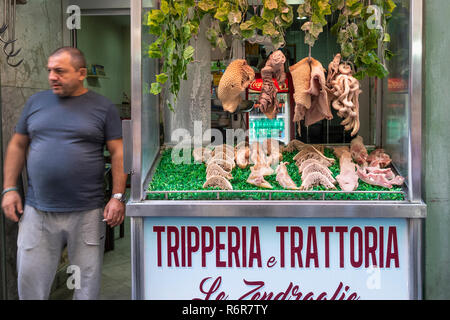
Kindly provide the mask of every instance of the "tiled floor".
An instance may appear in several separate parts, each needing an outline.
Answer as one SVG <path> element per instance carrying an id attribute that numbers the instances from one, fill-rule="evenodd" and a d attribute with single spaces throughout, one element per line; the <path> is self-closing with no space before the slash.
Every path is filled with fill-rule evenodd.
<path id="1" fill-rule="evenodd" d="M 104 300 L 127 300 L 131 299 L 131 258 L 130 225 L 130 217 L 125 217 L 125 227 L 124 238 L 119 238 L 119 228 L 115 227 L 115 236 L 114 249 L 105 253 L 102 272 L 102 285 L 99 299 Z M 49 296 L 51 300 L 71 300 L 73 292 L 63 285 Z"/>

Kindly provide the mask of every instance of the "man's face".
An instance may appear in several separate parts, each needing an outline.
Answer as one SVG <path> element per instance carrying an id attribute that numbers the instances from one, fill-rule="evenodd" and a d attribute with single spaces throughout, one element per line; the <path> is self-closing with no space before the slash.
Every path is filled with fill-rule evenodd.
<path id="1" fill-rule="evenodd" d="M 61 97 L 66 97 L 71 96 L 83 87 L 83 80 L 85 79 L 87 70 L 84 68 L 79 68 L 78 70 L 73 66 L 71 62 L 71 58 L 70 54 L 65 52 L 49 57 L 47 66 L 48 70 L 48 78 L 50 86 L 53 91 L 53 93 Z"/>

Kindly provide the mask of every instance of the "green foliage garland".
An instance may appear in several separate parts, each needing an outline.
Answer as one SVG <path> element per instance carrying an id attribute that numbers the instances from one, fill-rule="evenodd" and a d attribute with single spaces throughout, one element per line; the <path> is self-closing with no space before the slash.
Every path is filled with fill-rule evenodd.
<path id="1" fill-rule="evenodd" d="M 261 0 L 261 10 L 253 9 L 247 0 L 161 0 L 159 9 L 150 10 L 144 21 L 150 33 L 158 37 L 147 49 L 149 57 L 162 59 L 162 72 L 156 76 L 156 81 L 151 84 L 150 92 L 156 95 L 161 93 L 164 85 L 169 81 L 169 92 L 173 95 L 175 103 L 180 89 L 181 80 L 187 80 L 187 67 L 194 59 L 194 47 L 190 45 L 191 37 L 197 37 L 200 22 L 205 15 L 211 15 L 211 25 L 206 31 L 206 36 L 213 46 L 223 51 L 228 48 L 223 35 L 229 34 L 242 40 L 249 39 L 257 35 L 269 37 L 276 49 L 285 45 L 284 32 L 292 24 L 294 17 L 293 8 L 284 0 Z M 383 63 L 384 59 L 389 59 L 393 54 L 383 46 L 391 40 L 385 29 L 395 7 L 394 0 L 303 0 L 297 11 L 299 18 L 306 17 L 310 20 L 303 24 L 302 29 L 305 33 L 305 43 L 312 48 L 328 22 L 326 18 L 335 12 L 339 12 L 338 22 L 330 29 L 336 35 L 341 48 L 341 55 L 348 61 L 353 62 L 357 72 L 355 76 L 360 79 L 368 76 L 385 77 L 388 73 Z M 372 4 L 382 9 L 382 15 L 375 15 Z M 382 57 L 377 56 L 377 50 L 381 42 Z M 166 103 L 171 111 L 175 110 L 168 98 Z"/>
<path id="2" fill-rule="evenodd" d="M 390 41 L 390 36 L 386 31 L 387 24 L 396 6 L 393 0 L 374 0 L 369 3 L 369 1 L 351 0 L 334 0 L 331 5 L 335 10 L 340 11 L 338 22 L 331 28 L 331 32 L 337 36 L 337 40 L 341 47 L 341 54 L 344 60 L 352 61 L 357 71 L 355 77 L 361 80 L 367 76 L 374 77 L 383 78 L 388 75 L 388 71 L 383 63 L 385 59 L 390 59 L 393 54 L 386 48 L 386 44 Z M 378 54 L 379 49 L 381 52 L 381 58 Z"/>

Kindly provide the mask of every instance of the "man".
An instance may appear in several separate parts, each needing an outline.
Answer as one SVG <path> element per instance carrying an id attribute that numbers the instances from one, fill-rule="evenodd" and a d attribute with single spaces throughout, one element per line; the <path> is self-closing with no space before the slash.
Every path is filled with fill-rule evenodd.
<path id="1" fill-rule="evenodd" d="M 85 88 L 83 82 L 87 73 L 85 58 L 77 48 L 63 47 L 52 53 L 48 60 L 48 78 L 51 90 L 40 92 L 30 97 L 24 108 L 6 152 L 4 167 L 4 179 L 2 207 L 7 218 L 19 223 L 17 262 L 19 299 L 48 299 L 63 247 L 67 245 L 69 261 L 80 278 L 79 286 L 75 283 L 74 299 L 97 299 L 99 294 L 105 235 L 105 222 L 112 227 L 122 223 L 125 211 L 124 196 L 127 176 L 123 171 L 123 156 L 121 124 L 117 109 L 109 100 Z M 105 143 L 111 155 L 113 183 L 113 196 L 104 208 L 103 180 L 104 170 L 103 148 Z M 15 184 L 23 167 L 27 157 L 28 187 L 24 209 Z"/>

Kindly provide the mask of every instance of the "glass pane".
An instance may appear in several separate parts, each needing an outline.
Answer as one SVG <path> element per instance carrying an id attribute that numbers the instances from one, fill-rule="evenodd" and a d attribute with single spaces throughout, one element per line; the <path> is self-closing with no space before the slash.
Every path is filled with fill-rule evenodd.
<path id="1" fill-rule="evenodd" d="M 142 16 L 142 48 L 141 52 L 142 66 L 142 109 L 141 113 L 142 133 L 142 166 L 141 177 L 142 181 L 145 179 L 150 169 L 152 164 L 158 153 L 160 141 L 159 137 L 160 133 L 159 108 L 159 96 L 152 95 L 150 92 L 151 83 L 155 81 L 155 76 L 158 71 L 158 60 L 150 58 L 147 53 L 149 45 L 156 40 L 155 36 L 150 34 L 145 22 L 148 13 L 155 8 L 152 1 L 143 1 Z"/>
<path id="2" fill-rule="evenodd" d="M 388 49 L 396 55 L 391 60 L 387 62 L 387 67 L 390 73 L 388 78 L 383 81 L 383 146 L 392 159 L 400 174 L 407 178 L 409 143 L 408 145 L 409 131 L 409 110 L 410 106 L 409 95 L 409 47 L 410 35 L 409 30 L 410 12 L 409 5 L 404 1 L 398 0 L 394 15 L 390 23 L 388 32 L 392 38 Z"/>

